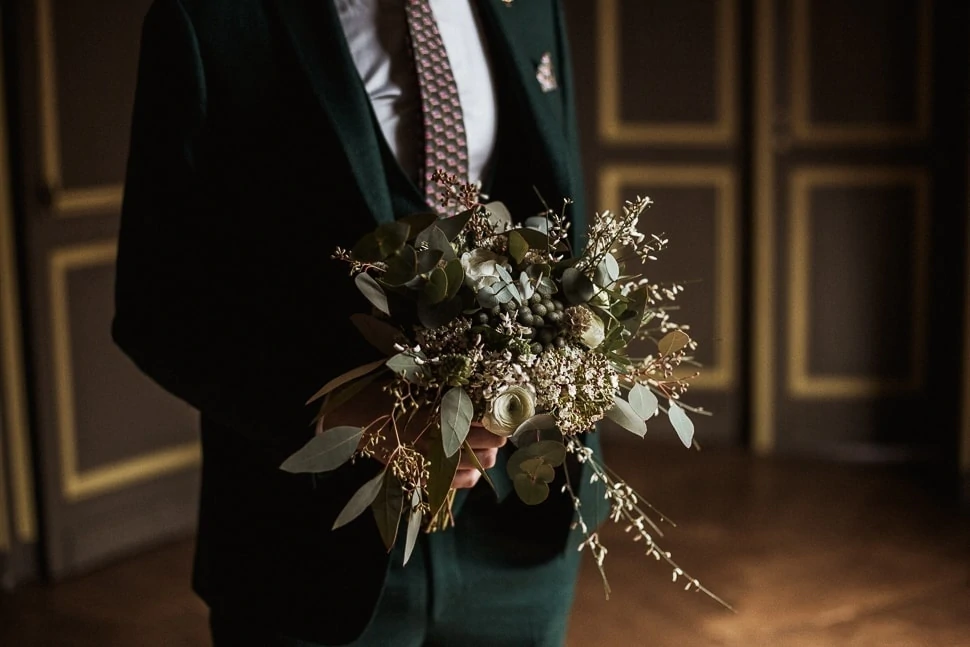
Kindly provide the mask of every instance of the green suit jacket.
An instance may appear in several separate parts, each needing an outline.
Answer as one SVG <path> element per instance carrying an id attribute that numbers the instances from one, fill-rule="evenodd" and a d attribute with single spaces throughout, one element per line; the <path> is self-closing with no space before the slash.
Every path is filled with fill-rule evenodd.
<path id="1" fill-rule="evenodd" d="M 279 464 L 310 437 L 312 410 L 303 405 L 309 395 L 332 377 L 369 360 L 374 351 L 363 342 L 347 317 L 368 307 L 341 265 L 329 257 L 336 246 L 349 246 L 377 224 L 422 209 L 420 193 L 406 181 L 386 150 L 330 0 L 155 0 L 144 22 L 119 244 L 113 336 L 119 346 L 152 380 L 201 411 L 204 450 L 194 588 L 211 605 L 226 605 L 268 617 L 288 634 L 327 643 L 350 642 L 370 618 L 387 570 L 387 557 L 372 518 L 366 514 L 336 532 L 329 529 L 344 503 L 377 466 L 369 461 L 346 466 L 321 481 L 280 471 Z M 499 134 L 489 189 L 522 218 L 542 209 L 536 192 L 554 207 L 571 198 L 574 231 L 583 233 L 584 200 L 568 47 L 559 0 L 479 0 L 499 96 Z M 571 504 L 558 493 L 522 521 L 522 532 L 548 535 L 549 560 L 577 541 Z M 559 88 L 545 93 L 536 77 L 538 62 L 549 53 Z M 602 520 L 601 495 L 588 486 L 581 490 L 588 521 Z M 510 490 L 501 465 L 491 471 L 503 495 Z"/>

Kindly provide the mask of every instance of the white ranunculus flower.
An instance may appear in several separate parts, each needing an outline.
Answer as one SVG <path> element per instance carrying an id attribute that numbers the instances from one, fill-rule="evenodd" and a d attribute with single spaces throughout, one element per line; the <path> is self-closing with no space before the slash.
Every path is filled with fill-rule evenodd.
<path id="1" fill-rule="evenodd" d="M 460 262 L 465 274 L 465 283 L 476 292 L 482 288 L 493 284 L 501 280 L 497 270 L 498 265 L 508 268 L 507 258 L 486 249 L 477 248 L 461 255 Z"/>
<path id="2" fill-rule="evenodd" d="M 482 423 L 490 432 L 503 437 L 510 437 L 522 423 L 535 415 L 535 397 L 530 389 L 520 386 L 511 386 L 496 397 L 491 402 L 490 408 L 483 417 Z"/>
<path id="3" fill-rule="evenodd" d="M 580 336 L 582 343 L 591 349 L 595 349 L 604 341 L 605 335 L 605 327 L 602 319 L 590 310 L 589 313 L 590 317 L 590 321 L 586 328 L 582 332 Z"/>

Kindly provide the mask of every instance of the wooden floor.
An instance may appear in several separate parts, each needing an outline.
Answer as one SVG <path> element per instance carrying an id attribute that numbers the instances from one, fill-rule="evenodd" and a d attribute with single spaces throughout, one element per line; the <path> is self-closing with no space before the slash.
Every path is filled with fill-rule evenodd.
<path id="1" fill-rule="evenodd" d="M 686 570 L 733 605 L 737 613 L 725 611 L 710 600 L 673 583 L 669 569 L 650 559 L 617 526 L 607 525 L 603 535 L 609 551 L 605 564 L 613 592 L 608 602 L 592 561 L 585 559 L 569 634 L 569 647 L 604 646 L 685 647 L 970 647 L 970 520 L 918 478 L 887 468 L 758 459 L 721 451 L 690 452 L 673 446 L 625 452 L 608 445 L 610 464 L 656 506 L 679 524 L 666 533 L 665 546 Z M 201 647 L 208 644 L 204 608 L 187 589 L 192 543 L 186 540 L 56 586 L 29 586 L 0 599 L 0 646 Z"/>

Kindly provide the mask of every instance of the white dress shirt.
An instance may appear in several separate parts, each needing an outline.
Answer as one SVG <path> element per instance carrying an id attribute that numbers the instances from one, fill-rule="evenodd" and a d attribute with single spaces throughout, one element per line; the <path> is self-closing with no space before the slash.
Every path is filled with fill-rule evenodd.
<path id="1" fill-rule="evenodd" d="M 402 0 L 332 0 L 335 4 L 355 64 L 368 94 L 385 139 L 404 171 L 412 178 L 420 177 L 422 138 L 421 104 L 413 61 L 408 50 L 408 29 Z M 490 67 L 483 33 L 471 0 L 429 0 L 458 86 L 467 139 L 469 160 L 469 181 L 474 182 L 483 180 L 495 145 L 497 108 Z"/>

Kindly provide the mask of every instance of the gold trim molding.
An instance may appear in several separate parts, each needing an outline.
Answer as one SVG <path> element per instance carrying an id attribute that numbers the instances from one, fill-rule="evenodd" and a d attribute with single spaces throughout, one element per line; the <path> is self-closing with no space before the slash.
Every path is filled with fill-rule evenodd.
<path id="1" fill-rule="evenodd" d="M 4 475 L 6 471 L 5 466 L 2 437 L 0 439 L 0 469 L 0 488 L 0 555 L 9 551 L 11 546 L 8 504 L 5 476 Z"/>
<path id="2" fill-rule="evenodd" d="M 753 251 L 754 291 L 754 308 L 753 327 L 755 343 L 751 344 L 751 362 L 753 370 L 753 387 L 751 393 L 752 417 L 752 445 L 756 454 L 765 455 L 773 452 L 776 442 L 774 412 L 776 379 L 774 362 L 775 342 L 774 326 L 775 268 L 775 136 L 773 128 L 776 116 L 775 93 L 775 54 L 776 18 L 774 0 L 757 0 L 755 20 L 756 53 L 755 58 L 754 144 L 753 150 L 755 175 L 754 200 L 754 233 L 755 247 Z"/>
<path id="3" fill-rule="evenodd" d="M 717 42 L 715 47 L 717 120 L 713 122 L 625 122 L 621 115 L 621 94 L 620 81 L 623 77 L 621 61 L 621 44 L 618 37 L 621 32 L 620 0 L 599 0 L 597 20 L 597 73 L 599 89 L 598 126 L 600 137 L 607 142 L 617 144 L 669 144 L 692 145 L 729 144 L 734 139 L 737 123 L 737 0 L 717 0 Z"/>
<path id="4" fill-rule="evenodd" d="M 197 466 L 201 460 L 200 447 L 197 441 L 163 449 L 88 470 L 80 471 L 78 465 L 74 389 L 74 374 L 72 360 L 68 284 L 68 274 L 75 269 L 115 263 L 117 243 L 111 240 L 55 249 L 50 255 L 50 291 L 58 439 L 60 447 L 61 486 L 63 496 L 69 501 L 76 502 L 113 491 L 166 474 Z"/>
<path id="5" fill-rule="evenodd" d="M 929 178 L 925 170 L 917 168 L 865 167 L 844 166 L 794 169 L 790 177 L 790 224 L 788 242 L 789 273 L 790 281 L 788 295 L 788 362 L 787 381 L 790 394 L 799 397 L 838 399 L 869 398 L 915 392 L 923 388 L 926 371 L 925 342 L 928 313 L 927 292 L 929 277 L 930 193 Z M 810 280 L 811 190 L 821 187 L 872 187 L 877 186 L 909 186 L 914 189 L 916 202 L 913 270 L 914 274 L 913 299 L 915 314 L 910 355 L 912 375 L 901 379 L 837 374 L 818 375 L 809 373 L 810 340 L 809 329 L 810 305 Z"/>
<path id="6" fill-rule="evenodd" d="M 38 71 L 38 91 L 41 150 L 41 165 L 44 186 L 48 194 L 53 215 L 57 217 L 72 217 L 119 210 L 121 205 L 122 184 L 87 187 L 64 188 L 63 181 L 61 150 L 60 116 L 57 83 L 56 44 L 52 0 L 36 0 Z"/>
<path id="7" fill-rule="evenodd" d="M 962 473 L 970 478 L 970 216 L 967 220 L 964 254 L 966 262 L 964 306 L 963 382 L 962 395 L 960 465 Z M 970 177 L 968 175 L 967 196 L 968 217 L 970 215 Z M 970 149 L 968 149 L 968 159 L 970 159 Z"/>
<path id="8" fill-rule="evenodd" d="M 599 200 L 604 209 L 622 206 L 621 190 L 623 186 L 631 184 L 672 187 L 712 187 L 716 189 L 718 198 L 715 216 L 717 246 L 714 252 L 717 271 L 715 294 L 715 337 L 718 341 L 715 354 L 716 360 L 713 368 L 709 370 L 701 368 L 699 377 L 692 383 L 692 387 L 701 390 L 728 390 L 733 387 L 736 379 L 737 319 L 736 307 L 740 292 L 735 244 L 738 239 L 738 229 L 736 203 L 736 178 L 730 167 L 722 166 L 643 165 L 608 165 L 601 169 L 599 176 Z"/>
<path id="9" fill-rule="evenodd" d="M 28 431 L 27 394 L 21 329 L 23 320 L 19 296 L 12 197 L 9 192 L 11 177 L 8 155 L 7 115 L 5 103 L 0 98 L 0 380 L 3 389 L 0 398 L 3 402 L 3 430 L 6 435 L 10 465 L 10 481 L 16 537 L 22 544 L 36 541 L 36 512 L 34 500 L 33 473 Z M 0 95 L 5 87 L 2 52 L 0 52 Z"/>
<path id="10" fill-rule="evenodd" d="M 931 0 L 919 0 L 917 60 L 917 76 L 914 80 L 917 94 L 916 121 L 909 124 L 877 123 L 865 125 L 822 123 L 811 120 L 811 72 L 810 55 L 811 49 L 810 0 L 793 0 L 791 19 L 791 45 L 792 67 L 791 87 L 792 115 L 792 135 L 794 140 L 806 144 L 892 144 L 923 141 L 929 136 L 931 117 L 931 86 L 933 38 L 932 25 L 933 4 Z"/>

